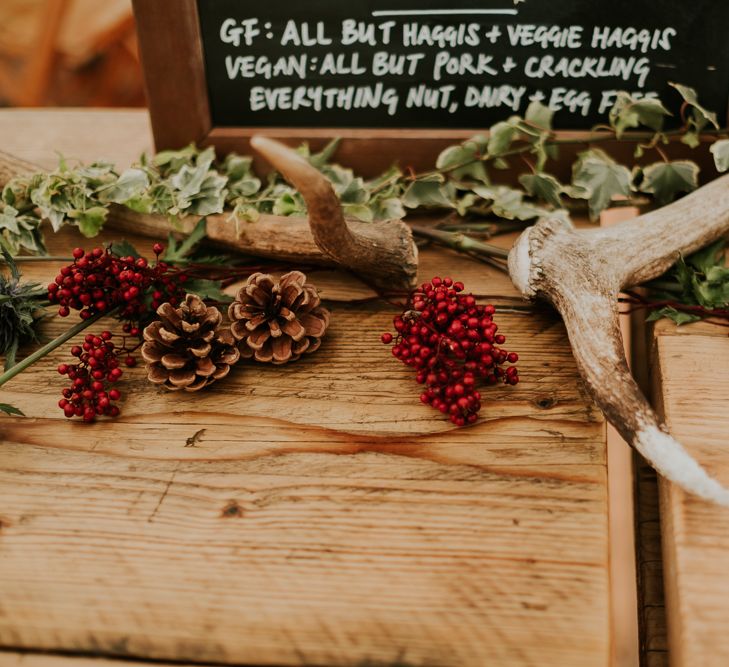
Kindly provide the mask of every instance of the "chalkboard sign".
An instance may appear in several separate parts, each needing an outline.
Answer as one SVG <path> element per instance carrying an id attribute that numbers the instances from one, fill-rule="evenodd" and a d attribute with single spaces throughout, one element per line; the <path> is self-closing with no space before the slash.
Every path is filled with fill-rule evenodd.
<path id="1" fill-rule="evenodd" d="M 198 0 L 206 73 L 213 123 L 224 126 L 482 128 L 515 113 L 523 113 L 530 100 L 537 99 L 557 110 L 556 120 L 561 128 L 586 128 L 604 119 L 620 89 L 639 96 L 669 96 L 668 81 L 683 82 L 699 90 L 705 106 L 726 113 L 729 84 L 729 0 L 420 0 L 309 0 L 305 2 L 267 3 L 250 0 Z"/>
<path id="2" fill-rule="evenodd" d="M 619 89 L 637 96 L 660 96 L 675 110 L 681 101 L 668 82 L 684 83 L 696 89 L 704 106 L 726 119 L 729 82 L 729 0 L 357 0 L 312 0 L 274 3 L 249 0 L 134 0 L 153 127 L 158 148 L 176 146 L 194 140 L 236 149 L 255 131 L 293 139 L 329 136 L 393 139 L 378 146 L 400 151 L 403 140 L 426 136 L 452 140 L 524 111 L 532 99 L 556 109 L 555 126 L 562 130 L 585 129 L 604 121 Z"/>

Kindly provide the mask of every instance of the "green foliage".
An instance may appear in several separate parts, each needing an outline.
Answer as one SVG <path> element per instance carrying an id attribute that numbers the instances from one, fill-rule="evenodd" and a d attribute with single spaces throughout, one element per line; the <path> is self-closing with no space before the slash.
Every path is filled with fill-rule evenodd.
<path id="1" fill-rule="evenodd" d="M 17 351 L 20 345 L 31 342 L 37 342 L 38 338 L 36 326 L 42 315 L 40 301 L 46 298 L 47 292 L 45 287 L 36 283 L 20 283 L 21 274 L 9 253 L 3 249 L 2 254 L 4 263 L 9 267 L 10 275 L 0 274 L 0 355 L 5 355 L 5 371 L 15 364 Z"/>
<path id="2" fill-rule="evenodd" d="M 680 257 L 675 265 L 663 276 L 653 283 L 656 298 L 689 306 L 699 306 L 706 311 L 701 314 L 684 312 L 671 306 L 662 307 L 652 312 L 650 318 L 668 317 L 678 324 L 694 321 L 704 316 L 710 316 L 712 310 L 729 308 L 729 269 L 726 265 L 727 255 L 727 239 L 721 239 L 686 258 Z"/>
<path id="3" fill-rule="evenodd" d="M 184 265 L 189 262 L 189 257 L 196 247 L 206 236 L 206 223 L 205 218 L 201 218 L 191 233 L 183 240 L 179 241 L 171 234 L 169 234 L 165 251 L 161 259 L 169 264 Z"/>
<path id="4" fill-rule="evenodd" d="M 221 291 L 220 286 L 220 281 L 205 279 L 196 279 L 186 281 L 184 285 L 186 292 L 195 294 L 204 299 L 216 301 L 222 303 L 228 303 L 232 301 L 232 297 Z"/>
<path id="5" fill-rule="evenodd" d="M 682 142 L 695 149 L 699 144 L 699 135 L 708 125 L 715 129 L 719 128 L 716 113 L 707 110 L 699 104 L 697 92 L 692 88 L 681 84 L 671 83 L 670 85 L 678 91 L 684 102 L 682 110 L 687 109 L 688 113 L 683 114 L 685 118 L 687 130 L 682 138 Z"/>
<path id="6" fill-rule="evenodd" d="M 729 139 L 722 139 L 715 142 L 711 145 L 710 150 L 714 158 L 715 166 L 719 172 L 725 172 L 729 167 Z"/>
<path id="7" fill-rule="evenodd" d="M 598 218 L 601 211 L 609 206 L 615 196 L 629 197 L 631 189 L 631 173 L 626 167 L 617 163 L 601 149 L 592 149 L 580 153 L 577 161 L 573 166 L 572 185 L 576 188 L 572 191 L 574 196 L 587 199 L 589 204 L 590 217 L 594 220 Z"/>
<path id="8" fill-rule="evenodd" d="M 433 174 L 412 182 L 405 190 L 402 197 L 402 201 L 405 206 L 412 209 L 421 208 L 455 208 L 454 204 L 445 184 L 445 177 L 439 174 Z"/>
<path id="9" fill-rule="evenodd" d="M 619 92 L 615 103 L 609 114 L 610 126 L 614 129 L 617 138 L 621 138 L 626 130 L 645 126 L 657 132 L 662 131 L 664 118 L 672 114 L 664 107 L 660 100 L 652 98 L 635 99 L 626 92 Z"/>
<path id="10" fill-rule="evenodd" d="M 697 187 L 699 166 L 688 160 L 668 161 L 660 148 L 672 134 L 693 147 L 699 143 L 699 135 L 719 128 L 715 114 L 701 106 L 696 91 L 686 85 L 672 84 L 684 101 L 679 114 L 684 124 L 680 130 L 664 130 L 664 121 L 672 115 L 659 99 L 639 99 L 620 91 L 608 116 L 609 125 L 601 125 L 589 141 L 557 137 L 552 130 L 553 110 L 534 100 L 523 115 L 513 115 L 493 125 L 488 132 L 442 150 L 432 170 L 417 175 L 407 168 L 407 155 L 402 170 L 395 165 L 373 179 L 366 179 L 333 161 L 340 141 L 334 140 L 315 153 L 305 143 L 296 150 L 330 180 L 347 217 L 366 222 L 403 218 L 409 212 L 425 209 L 471 218 L 484 217 L 527 221 L 537 217 L 586 206 L 593 221 L 617 198 L 645 202 L 648 194 L 660 206 Z M 141 157 L 139 163 L 120 173 L 105 162 L 74 166 L 62 160 L 55 171 L 10 180 L 0 196 L 0 246 L 12 254 L 45 252 L 39 222 L 46 217 L 55 231 L 64 225 L 75 225 L 84 236 L 96 236 L 105 222 L 111 205 L 122 205 L 139 212 L 165 215 L 173 220 L 192 215 L 201 217 L 225 211 L 231 225 L 254 223 L 261 215 L 306 216 L 306 204 L 301 195 L 276 172 L 262 179 L 253 170 L 252 157 L 232 154 L 217 162 L 213 149 L 191 146 Z M 636 157 L 655 151 L 662 160 L 641 168 L 621 164 L 596 145 L 612 139 L 634 142 Z M 572 181 L 564 184 L 550 171 L 561 143 L 585 143 L 572 167 Z M 729 139 L 724 138 L 710 146 L 718 171 L 729 170 Z M 183 264 L 189 260 L 188 248 L 172 239 L 166 260 Z M 499 171 L 524 164 L 516 186 L 499 183 Z M 643 129 L 640 144 L 626 132 Z M 202 237 L 194 232 L 190 240 L 191 247 Z M 645 129 L 654 133 L 646 140 Z"/>
<path id="11" fill-rule="evenodd" d="M 695 322 L 701 320 L 701 316 L 694 314 L 678 310 L 671 306 L 666 306 L 652 311 L 645 320 L 648 322 L 656 321 L 663 318 L 667 318 L 673 321 L 675 324 L 680 325 Z"/>
<path id="12" fill-rule="evenodd" d="M 666 162 L 658 162 L 643 168 L 640 173 L 641 179 L 638 188 L 641 192 L 652 194 L 657 204 L 662 205 L 669 203 L 675 199 L 678 194 L 692 191 L 698 187 L 698 177 L 699 169 L 697 164 L 691 161 L 683 160 Z"/>
<path id="13" fill-rule="evenodd" d="M 482 135 L 476 135 L 462 144 L 446 148 L 438 157 L 436 163 L 436 169 L 446 172 L 453 178 L 458 179 L 469 178 L 484 182 L 489 182 L 485 166 L 481 158 L 490 148 L 490 141 Z"/>
<path id="14" fill-rule="evenodd" d="M 8 415 L 13 416 L 25 416 L 25 414 L 19 409 L 9 404 L 0 403 L 0 411 Z"/>
<path id="15" fill-rule="evenodd" d="M 564 187 L 554 176 L 544 173 L 535 173 L 533 174 L 524 174 L 519 177 L 519 181 L 530 196 L 548 203 L 557 208 L 561 208 L 563 204 L 562 202 L 561 195 L 564 191 Z"/>
<path id="16" fill-rule="evenodd" d="M 473 187 L 473 192 L 482 198 L 484 204 L 490 207 L 495 216 L 508 220 L 530 220 L 544 215 L 549 212 L 544 208 L 524 202 L 524 192 L 505 186 L 482 186 L 478 185 Z"/>

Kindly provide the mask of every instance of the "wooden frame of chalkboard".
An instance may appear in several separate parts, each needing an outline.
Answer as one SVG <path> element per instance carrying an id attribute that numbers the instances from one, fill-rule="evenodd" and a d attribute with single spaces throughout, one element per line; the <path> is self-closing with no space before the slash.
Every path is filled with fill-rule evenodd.
<path id="1" fill-rule="evenodd" d="M 431 168 L 437 156 L 445 147 L 466 139 L 486 128 L 450 129 L 292 127 L 216 127 L 212 117 L 206 76 L 200 18 L 196 0 L 133 0 L 141 56 L 153 133 L 157 150 L 179 148 L 193 141 L 200 145 L 214 145 L 221 155 L 230 152 L 249 153 L 249 138 L 255 134 L 278 138 L 293 146 L 307 140 L 315 150 L 335 136 L 341 140 L 336 159 L 366 177 L 376 175 L 396 161 L 417 170 Z M 623 142 L 608 142 L 600 145 L 618 159 L 633 161 L 632 153 L 633 147 Z M 562 130 L 556 132 L 557 138 L 587 141 L 593 135 L 587 130 Z M 581 146 L 565 146 L 555 173 L 560 176 L 562 166 L 571 164 L 572 159 Z M 698 159 L 698 155 L 690 155 L 684 145 L 672 142 L 670 148 L 672 156 Z M 265 169 L 265 165 L 258 163 L 257 168 Z"/>
<path id="2" fill-rule="evenodd" d="M 204 65 L 201 33 L 196 0 L 133 0 L 152 129 L 157 150 L 179 148 L 194 141 L 200 145 L 214 145 L 222 155 L 232 151 L 249 153 L 249 138 L 255 134 L 278 138 L 294 145 L 308 140 L 316 148 L 335 136 L 342 139 L 337 159 L 367 176 L 376 175 L 398 158 L 417 169 L 431 167 L 436 155 L 446 147 L 473 135 L 475 130 L 436 130 L 309 128 L 215 127 L 212 122 Z M 583 131 L 575 135 L 587 135 Z"/>

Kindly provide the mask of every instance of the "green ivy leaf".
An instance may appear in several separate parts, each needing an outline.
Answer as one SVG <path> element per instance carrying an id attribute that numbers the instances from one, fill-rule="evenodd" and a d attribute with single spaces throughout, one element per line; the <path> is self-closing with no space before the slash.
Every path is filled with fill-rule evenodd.
<path id="1" fill-rule="evenodd" d="M 405 207 L 410 208 L 427 207 L 450 208 L 454 208 L 454 204 L 445 193 L 444 188 L 444 178 L 437 174 L 413 181 L 406 189 L 402 197 L 402 201 Z"/>
<path id="2" fill-rule="evenodd" d="M 543 173 L 536 173 L 534 174 L 524 174 L 519 177 L 519 181 L 525 189 L 529 195 L 542 200 L 558 208 L 562 207 L 561 193 L 563 192 L 563 187 L 555 177 L 549 174 Z"/>
<path id="3" fill-rule="evenodd" d="M 552 120 L 554 113 L 554 111 L 540 102 L 535 100 L 528 105 L 525 115 L 525 120 L 540 129 L 548 131 L 552 129 Z"/>
<path id="4" fill-rule="evenodd" d="M 343 213 L 346 218 L 353 218 L 365 222 L 372 222 L 374 219 L 374 215 L 372 209 L 366 205 L 362 204 L 343 204 L 342 207 Z"/>
<path id="5" fill-rule="evenodd" d="M 578 159 L 573 166 L 572 191 L 577 197 L 581 191 L 589 203 L 590 217 L 594 220 L 598 218 L 601 211 L 608 207 L 614 197 L 619 195 L 627 197 L 630 193 L 631 179 L 630 171 L 624 166 L 617 163 L 604 152 L 598 149 L 592 149 L 579 154 Z"/>
<path id="6" fill-rule="evenodd" d="M 375 220 L 399 220 L 405 217 L 406 211 L 399 197 L 388 197 L 376 200 L 369 205 L 372 210 L 372 214 Z"/>
<path id="7" fill-rule="evenodd" d="M 116 181 L 100 188 L 97 193 L 99 196 L 100 201 L 122 204 L 126 202 L 142 195 L 149 186 L 149 178 L 146 172 L 141 169 L 131 168 L 124 171 Z"/>
<path id="8" fill-rule="evenodd" d="M 481 159 L 491 141 L 480 135 L 477 135 L 460 145 L 448 147 L 440 153 L 436 161 L 436 168 L 442 170 L 449 170 L 449 175 L 456 179 L 470 178 L 487 183 L 488 178 L 485 166 Z"/>
<path id="9" fill-rule="evenodd" d="M 95 206 L 82 211 L 70 212 L 69 217 L 75 221 L 80 231 L 85 237 L 90 238 L 97 236 L 103 226 L 108 213 L 108 209 L 102 206 Z"/>
<path id="10" fill-rule="evenodd" d="M 234 205 L 233 211 L 230 217 L 235 221 L 240 222 L 240 221 L 249 222 L 256 222 L 260 216 L 260 212 L 253 206 L 249 205 L 244 202 L 239 202 Z"/>
<path id="11" fill-rule="evenodd" d="M 626 92 L 620 91 L 617 96 L 616 101 L 609 113 L 609 123 L 615 129 L 617 138 L 621 138 L 626 129 L 635 128 L 645 126 L 657 132 L 662 130 L 664 117 L 672 115 L 657 98 L 645 98 L 636 100 Z"/>
<path id="12" fill-rule="evenodd" d="M 231 153 L 226 156 L 222 166 L 223 171 L 230 181 L 237 181 L 249 177 L 252 173 L 252 165 L 253 161 L 250 156 L 242 156 L 235 153 Z"/>
<path id="13" fill-rule="evenodd" d="M 20 229 L 18 225 L 18 216 L 19 212 L 15 208 L 8 204 L 6 204 L 0 214 L 0 230 L 7 230 L 12 235 L 20 235 Z"/>
<path id="14" fill-rule="evenodd" d="M 489 131 L 489 137 L 487 145 L 487 151 L 490 156 L 495 157 L 502 155 L 509 150 L 513 141 L 518 134 L 518 127 L 514 119 L 518 120 L 518 117 L 514 117 L 508 121 L 499 122 L 493 125 Z"/>
<path id="15" fill-rule="evenodd" d="M 717 171 L 722 172 L 729 170 L 729 139 L 722 139 L 715 142 L 711 145 L 710 150 L 714 158 L 714 161 Z"/>
<path id="16" fill-rule="evenodd" d="M 656 202 L 660 205 L 664 205 L 674 200 L 678 194 L 692 191 L 698 187 L 698 175 L 699 169 L 697 164 L 691 161 L 682 160 L 667 162 L 658 162 L 642 168 L 642 180 L 639 188 L 641 192 L 650 193 L 654 195 Z"/>
<path id="17" fill-rule="evenodd" d="M 715 129 L 719 129 L 716 113 L 706 109 L 699 104 L 697 93 L 693 88 L 677 83 L 669 83 L 669 85 L 676 89 L 690 109 L 690 114 L 687 120 L 690 128 L 690 134 L 697 135 L 708 125 L 712 125 Z M 698 138 L 696 135 L 691 141 L 698 145 Z"/>
<path id="18" fill-rule="evenodd" d="M 298 197 L 294 194 L 290 192 L 286 192 L 277 197 L 274 203 L 272 211 L 274 215 L 285 216 L 293 215 L 305 212 L 303 201 L 299 201 Z"/>
<path id="19" fill-rule="evenodd" d="M 171 214 L 190 215 L 199 215 L 203 216 L 223 212 L 226 192 L 227 178 L 211 168 L 215 155 L 214 150 L 210 147 L 198 155 L 194 164 L 185 164 L 175 173 L 170 177 L 169 182 L 174 190 L 173 197 L 176 205 L 171 210 Z"/>
<path id="20" fill-rule="evenodd" d="M 370 194 L 361 177 L 353 178 L 343 187 L 339 188 L 335 187 L 340 200 L 344 204 L 364 204 L 369 200 Z"/>
<path id="21" fill-rule="evenodd" d="M 159 169 L 164 176 L 172 172 L 178 172 L 184 165 L 191 165 L 200 153 L 194 142 L 182 149 L 161 151 L 155 154 L 152 160 L 152 165 Z"/>
<path id="22" fill-rule="evenodd" d="M 510 220 L 515 219 L 524 220 L 528 220 L 539 217 L 549 212 L 544 209 L 523 201 L 523 192 L 506 186 L 474 186 L 473 191 L 488 202 L 490 202 L 493 213 L 498 216 Z"/>

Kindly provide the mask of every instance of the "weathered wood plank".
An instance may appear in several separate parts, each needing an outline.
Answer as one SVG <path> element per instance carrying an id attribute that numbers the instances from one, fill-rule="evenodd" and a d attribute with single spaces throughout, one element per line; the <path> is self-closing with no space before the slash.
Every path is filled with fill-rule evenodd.
<path id="1" fill-rule="evenodd" d="M 388 358 L 376 335 L 389 315 L 371 307 L 338 305 L 331 337 L 318 354 L 291 368 L 245 367 L 203 397 L 162 395 L 144 382 L 141 369 L 130 372 L 132 392 L 120 421 L 90 427 L 56 417 L 55 355 L 14 381 L 10 396 L 32 419 L 1 421 L 0 505 L 3 509 L 0 639 L 2 645 L 91 651 L 165 659 L 304 664 L 359 664 L 363 660 L 412 664 L 537 664 L 545 660 L 576 665 L 607 655 L 608 622 L 604 430 L 600 415 L 584 400 L 560 324 L 547 315 L 510 315 L 502 324 L 524 356 L 524 380 L 516 392 L 505 388 L 489 392 L 485 421 L 472 429 L 451 430 L 432 410 L 416 404 L 417 389 L 406 370 Z M 195 447 L 185 447 L 190 437 L 205 428 Z M 538 352 L 550 348 L 549 360 Z"/>
<path id="2" fill-rule="evenodd" d="M 180 667 L 181 663 L 155 662 L 114 658 L 93 657 L 80 655 L 31 652 L 21 652 L 0 650 L 0 667 L 141 667 Z M 213 667 L 202 663 L 196 663 L 196 667 Z"/>
<path id="3" fill-rule="evenodd" d="M 551 312 L 523 307 L 505 278 L 467 259 L 428 249 L 421 256 L 422 278 L 454 270 L 470 289 L 504 307 L 521 307 L 498 318 L 509 348 L 520 352 L 520 385 L 485 391 L 484 420 L 472 428 L 454 429 L 435 412 L 417 403 L 418 386 L 378 340 L 395 311 L 379 301 L 352 302 L 372 295 L 368 289 L 332 271 L 313 274 L 334 312 L 330 332 L 318 353 L 287 367 L 241 364 L 226 381 L 193 396 L 162 394 L 145 382 L 142 368 L 128 371 L 121 419 L 91 426 L 65 421 L 56 405 L 63 379 L 52 371 L 67 354 L 61 349 L 4 387 L 0 395 L 25 410 L 29 419 L 0 419 L 0 646 L 160 660 L 303 665 L 606 665 L 610 652 L 606 459 L 604 421 L 582 388 L 561 322 Z M 53 254 L 66 252 L 79 241 L 68 230 L 52 238 Z M 55 269 L 44 263 L 24 266 L 27 276 L 48 281 Z M 50 336 L 68 323 L 51 317 L 43 326 Z M 99 149 L 97 139 L 75 153 L 87 160 Z M 80 137 L 83 123 L 63 129 Z"/>
<path id="4" fill-rule="evenodd" d="M 729 636 L 726 631 L 729 608 L 729 514 L 723 509 L 689 496 L 659 478 L 668 642 L 672 665 L 689 667 L 694 665 L 719 666 L 729 663 Z M 729 393 L 729 340 L 724 329 L 707 325 L 678 327 L 664 320 L 656 325 L 654 335 L 654 367 L 655 397 L 671 430 L 699 462 L 725 484 L 729 481 L 729 452 L 726 435 L 729 425 L 728 397 Z"/>

